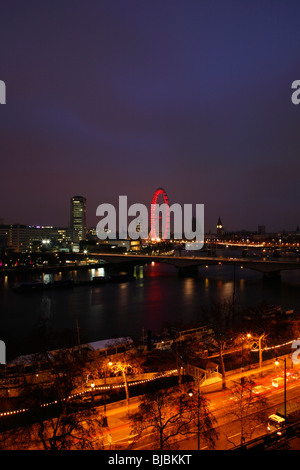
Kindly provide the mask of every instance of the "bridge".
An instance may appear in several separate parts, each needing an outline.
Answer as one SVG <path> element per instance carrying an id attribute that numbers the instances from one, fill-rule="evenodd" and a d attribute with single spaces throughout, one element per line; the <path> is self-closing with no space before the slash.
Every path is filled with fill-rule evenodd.
<path id="1" fill-rule="evenodd" d="M 300 262 L 293 260 L 286 260 L 278 259 L 274 260 L 266 259 L 236 258 L 223 257 L 185 256 L 157 255 L 153 255 L 109 253 L 89 253 L 89 257 L 97 258 L 113 265 L 125 266 L 140 265 L 147 264 L 153 262 L 172 265 L 178 269 L 181 274 L 192 274 L 198 272 L 198 267 L 204 266 L 207 267 L 213 265 L 230 265 L 234 267 L 241 267 L 254 270 L 263 273 L 265 278 L 280 278 L 281 271 L 290 270 L 296 270 L 300 269 Z"/>

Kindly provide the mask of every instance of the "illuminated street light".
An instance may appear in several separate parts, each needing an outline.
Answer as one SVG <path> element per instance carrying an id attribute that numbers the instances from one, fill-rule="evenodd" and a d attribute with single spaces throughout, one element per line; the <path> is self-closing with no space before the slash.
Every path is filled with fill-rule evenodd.
<path id="1" fill-rule="evenodd" d="M 284 412 L 285 424 L 286 422 L 286 405 L 287 399 L 286 401 L 287 395 L 286 385 L 287 381 L 286 376 L 287 378 L 286 369 L 286 357 L 283 358 L 285 359 L 280 359 L 281 360 L 284 362 Z M 280 365 L 279 364 L 279 360 L 278 358 L 276 358 L 275 363 L 276 366 Z"/>
<path id="2" fill-rule="evenodd" d="M 93 383 L 91 383 L 92 392 L 91 397 L 92 395 L 92 404 L 94 401 L 94 390 L 95 384 Z"/>
<path id="3" fill-rule="evenodd" d="M 244 344 L 245 340 L 250 339 L 251 335 L 252 334 L 248 333 L 245 338 L 243 335 L 242 340 L 241 352 L 242 360 L 242 369 L 244 366 Z"/>
<path id="4" fill-rule="evenodd" d="M 200 450 L 200 387 L 198 384 L 197 393 L 197 449 Z M 193 395 L 193 391 L 190 389 L 188 393 L 188 394 L 191 398 Z"/>
<path id="5" fill-rule="evenodd" d="M 112 364 L 113 363 L 109 360 L 108 364 L 106 361 L 104 364 L 104 383 L 105 387 L 104 400 L 104 411 L 103 422 L 103 426 L 105 427 L 107 426 L 107 422 L 106 405 L 106 389 L 107 381 L 106 383 L 107 373 L 107 366 L 111 366 Z"/>

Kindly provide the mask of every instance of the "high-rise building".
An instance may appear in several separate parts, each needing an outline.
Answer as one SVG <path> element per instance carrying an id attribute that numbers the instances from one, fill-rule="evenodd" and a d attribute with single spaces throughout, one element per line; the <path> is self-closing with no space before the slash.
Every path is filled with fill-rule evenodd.
<path id="1" fill-rule="evenodd" d="M 79 196 L 75 196 L 71 198 L 71 201 L 70 226 L 74 233 L 74 241 L 80 241 L 86 239 L 86 198 Z"/>

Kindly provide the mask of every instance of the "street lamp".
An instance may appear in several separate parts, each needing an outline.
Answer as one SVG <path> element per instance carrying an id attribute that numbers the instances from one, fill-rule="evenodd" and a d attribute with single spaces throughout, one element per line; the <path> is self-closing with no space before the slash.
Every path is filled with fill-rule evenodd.
<path id="1" fill-rule="evenodd" d="M 91 383 L 92 393 L 92 404 L 94 401 L 94 390 L 95 384 L 93 383 Z"/>
<path id="2" fill-rule="evenodd" d="M 244 344 L 247 339 L 249 340 L 251 336 L 250 332 L 249 334 L 248 332 L 247 335 L 242 337 L 242 370 L 244 366 Z"/>
<path id="3" fill-rule="evenodd" d="M 112 361 L 111 363 L 110 359 L 108 363 L 104 363 L 104 382 L 105 386 L 104 401 L 104 411 L 103 422 L 103 426 L 107 427 L 107 421 L 106 404 L 106 390 L 107 380 L 106 382 L 107 375 L 106 377 L 107 371 L 107 365 L 110 366 L 112 365 Z"/>
<path id="4" fill-rule="evenodd" d="M 276 366 L 278 366 L 280 360 L 284 362 L 284 412 L 285 424 L 286 422 L 286 407 L 287 399 L 286 401 L 287 396 L 287 392 L 286 388 L 287 378 L 286 380 L 287 375 L 286 370 L 286 357 L 283 358 L 285 359 L 280 359 L 276 358 L 275 363 Z"/>
<path id="5" fill-rule="evenodd" d="M 197 449 L 200 450 L 200 392 L 199 387 L 198 385 L 197 392 Z M 193 396 L 193 392 L 191 389 L 188 393 L 191 398 Z"/>

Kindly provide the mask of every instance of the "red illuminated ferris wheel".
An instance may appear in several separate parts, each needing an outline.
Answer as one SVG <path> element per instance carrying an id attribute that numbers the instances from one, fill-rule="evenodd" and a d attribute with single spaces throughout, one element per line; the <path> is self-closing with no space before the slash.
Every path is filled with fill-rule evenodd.
<path id="1" fill-rule="evenodd" d="M 151 204 L 151 230 L 150 228 L 149 238 L 153 240 L 161 239 L 164 240 L 170 237 L 170 213 L 168 196 L 163 188 L 158 188 L 155 192 Z M 162 229 L 162 233 L 161 238 L 159 235 L 159 219 L 162 219 L 158 214 L 158 209 L 159 205 L 157 203 L 158 198 L 161 194 L 164 200 L 165 220 L 165 225 Z M 158 234 L 156 230 L 156 229 L 158 229 Z"/>

